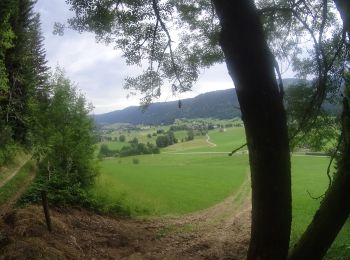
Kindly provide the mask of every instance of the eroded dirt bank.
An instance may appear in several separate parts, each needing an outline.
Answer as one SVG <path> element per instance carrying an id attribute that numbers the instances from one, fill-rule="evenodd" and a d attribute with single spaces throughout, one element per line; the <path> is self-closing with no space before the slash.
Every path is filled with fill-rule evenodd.
<path id="1" fill-rule="evenodd" d="M 236 194 L 231 196 L 224 201 L 211 208 L 191 214 L 179 217 L 167 217 L 147 219 L 125 219 L 101 216 L 89 211 L 80 209 L 71 209 L 64 211 L 51 210 L 54 231 L 50 235 L 47 231 L 42 210 L 38 205 L 10 212 L 3 217 L 0 224 L 0 259 L 244 259 L 249 242 L 250 220 L 250 213 L 251 209 L 246 181 Z"/>

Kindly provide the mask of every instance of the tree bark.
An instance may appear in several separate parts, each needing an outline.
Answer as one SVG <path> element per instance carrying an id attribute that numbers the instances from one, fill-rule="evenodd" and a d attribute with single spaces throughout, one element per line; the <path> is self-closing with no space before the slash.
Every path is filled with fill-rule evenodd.
<path id="1" fill-rule="evenodd" d="M 314 216 L 313 220 L 292 251 L 289 257 L 290 260 L 297 260 L 322 259 L 333 242 L 350 214 L 350 148 L 350 108 L 347 99 L 344 99 L 343 124 L 343 133 L 345 146 L 342 152 L 342 157 L 338 164 L 338 170 L 333 182 L 324 199 L 319 209 Z"/>
<path id="2" fill-rule="evenodd" d="M 334 0 L 334 1 L 343 21 L 344 30 L 347 32 L 349 39 L 350 37 L 350 1 L 348 0 Z"/>
<path id="3" fill-rule="evenodd" d="M 281 260 L 287 258 L 289 243 L 291 220 L 291 191 L 290 158 L 286 118 L 282 100 L 282 96 L 279 92 L 274 70 L 274 59 L 268 47 L 260 20 L 253 0 L 212 0 L 221 24 L 221 33 L 220 44 L 224 53 L 229 73 L 234 82 L 240 105 L 246 133 L 251 173 L 252 189 L 252 215 L 251 238 L 247 259 L 276 259 Z"/>

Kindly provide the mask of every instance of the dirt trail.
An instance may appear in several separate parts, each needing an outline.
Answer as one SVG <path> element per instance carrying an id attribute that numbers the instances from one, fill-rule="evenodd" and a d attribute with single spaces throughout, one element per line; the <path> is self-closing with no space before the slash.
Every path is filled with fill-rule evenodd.
<path id="1" fill-rule="evenodd" d="M 1 234 L 0 239 L 0 259 L 23 259 L 27 258 L 38 259 L 125 259 L 133 260 L 138 259 L 244 259 L 247 250 L 250 234 L 250 218 L 249 181 L 248 177 L 238 191 L 224 201 L 206 210 L 178 217 L 168 217 L 145 219 L 123 219 L 97 215 L 92 212 L 81 209 L 71 209 L 64 211 L 51 210 L 53 226 L 54 231 L 51 235 L 47 232 L 42 211 L 38 205 L 8 213 L 0 223 Z"/>
<path id="2" fill-rule="evenodd" d="M 29 173 L 28 178 L 27 176 L 24 182 L 21 186 L 19 190 L 16 191 L 16 194 L 7 201 L 4 204 L 0 205 L 0 217 L 2 217 L 11 212 L 15 204 L 20 197 L 30 184 L 32 181 L 35 175 L 35 172 L 33 168 Z M 19 170 L 20 169 L 17 169 L 17 173 Z"/>
<path id="3" fill-rule="evenodd" d="M 216 143 L 210 142 L 210 137 L 207 133 L 206 136 L 207 137 L 206 141 L 211 147 L 215 147 L 218 145 L 214 144 Z"/>
<path id="4" fill-rule="evenodd" d="M 1 180 L 0 181 L 0 188 L 2 187 L 15 176 L 22 167 L 28 162 L 29 158 L 28 156 L 27 158 L 26 158 L 15 167 L 12 171 L 5 179 Z"/>

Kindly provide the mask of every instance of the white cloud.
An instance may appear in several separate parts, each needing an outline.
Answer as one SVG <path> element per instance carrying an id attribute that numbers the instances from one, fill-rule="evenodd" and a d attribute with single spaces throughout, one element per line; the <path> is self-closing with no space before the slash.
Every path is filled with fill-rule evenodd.
<path id="1" fill-rule="evenodd" d="M 60 22 L 64 23 L 72 14 L 63 0 L 39 0 L 36 6 L 36 10 L 41 14 L 42 26 L 45 39 L 45 46 L 47 53 L 47 58 L 51 67 L 54 68 L 57 64 L 63 67 L 70 79 L 78 85 L 89 101 L 93 103 L 95 113 L 102 113 L 124 108 L 131 105 L 138 105 L 138 97 L 133 97 L 126 99 L 128 92 L 122 88 L 126 77 L 134 75 L 141 70 L 138 68 L 126 66 L 124 59 L 120 56 L 120 51 L 115 50 L 112 46 L 107 46 L 102 43 L 96 43 L 94 35 L 90 33 L 85 33 L 81 34 L 67 29 L 64 36 L 60 37 L 52 34 L 53 26 L 54 22 Z M 213 67 L 204 71 L 199 80 L 195 85 L 192 92 L 180 94 L 176 96 L 172 95 L 171 91 L 164 90 L 160 101 L 167 101 L 186 98 L 195 96 L 201 93 L 222 89 L 232 88 L 233 84 L 228 74 L 226 65 L 222 64 Z"/>

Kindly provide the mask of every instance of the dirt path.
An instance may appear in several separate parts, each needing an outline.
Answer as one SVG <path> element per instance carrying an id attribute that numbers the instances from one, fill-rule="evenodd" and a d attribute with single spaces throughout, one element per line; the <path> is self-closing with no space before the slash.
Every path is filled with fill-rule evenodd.
<path id="1" fill-rule="evenodd" d="M 33 259 L 124 259 L 132 260 L 143 259 L 244 259 L 246 254 L 250 235 L 250 210 L 249 189 L 250 182 L 248 177 L 237 192 L 222 202 L 208 209 L 184 216 L 141 219 L 123 219 L 97 215 L 93 212 L 80 209 L 70 209 L 63 211 L 51 210 L 53 233 L 47 233 L 43 213 L 40 206 L 33 206 L 7 214 L 0 223 L 1 234 L 0 239 L 0 259 L 22 259 L 26 257 Z"/>
<path id="2" fill-rule="evenodd" d="M 30 171 L 28 176 L 25 180 L 23 184 L 21 185 L 20 189 L 16 191 L 16 194 L 7 201 L 4 204 L 0 205 L 0 217 L 2 217 L 9 213 L 13 208 L 15 204 L 20 197 L 30 184 L 32 181 L 35 175 L 35 173 L 34 169 Z M 17 173 L 19 170 L 21 169 L 17 169 Z"/>
<path id="3" fill-rule="evenodd" d="M 211 147 L 215 147 L 218 145 L 214 144 L 216 143 L 210 142 L 210 137 L 207 133 L 206 136 L 207 137 L 206 141 Z"/>
<path id="4" fill-rule="evenodd" d="M 164 228 L 170 228 L 169 234 L 165 234 L 162 240 L 167 246 L 161 251 L 160 258 L 165 258 L 166 255 L 171 256 L 174 260 L 180 256 L 187 259 L 244 259 L 246 255 L 246 251 L 250 236 L 250 217 L 251 205 L 249 197 L 249 179 L 247 178 L 240 188 L 237 193 L 229 197 L 224 201 L 208 209 L 179 218 L 165 220 L 166 224 Z"/>
<path id="5" fill-rule="evenodd" d="M 22 167 L 28 162 L 29 158 L 28 156 L 25 160 L 24 160 L 12 170 L 12 172 L 4 179 L 0 181 L 0 188 L 2 187 L 15 176 Z"/>

